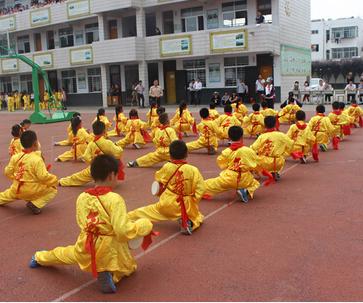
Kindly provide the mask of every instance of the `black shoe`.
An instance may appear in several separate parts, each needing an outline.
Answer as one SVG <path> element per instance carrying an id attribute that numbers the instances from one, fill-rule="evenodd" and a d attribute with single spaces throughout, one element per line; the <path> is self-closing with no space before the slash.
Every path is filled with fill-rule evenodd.
<path id="1" fill-rule="evenodd" d="M 182 225 L 182 220 L 181 217 L 178 221 L 180 226 L 180 231 L 185 235 L 192 235 L 193 228 L 193 224 L 191 220 L 188 220 L 187 222 L 187 226 L 185 229 Z"/>
<path id="2" fill-rule="evenodd" d="M 281 180 L 279 179 L 281 178 L 279 173 L 275 172 L 277 173 L 271 173 L 274 178 L 275 181 Z"/>
<path id="3" fill-rule="evenodd" d="M 306 164 L 307 162 L 306 156 L 304 156 L 301 158 L 300 159 L 301 164 Z"/>
<path id="4" fill-rule="evenodd" d="M 132 168 L 138 167 L 138 165 L 136 161 L 130 161 L 127 163 L 127 167 Z"/>
<path id="5" fill-rule="evenodd" d="M 216 151 L 214 147 L 210 146 L 208 149 L 208 154 L 211 155 L 215 155 L 216 153 Z"/>
<path id="6" fill-rule="evenodd" d="M 31 212 L 35 215 L 39 215 L 41 213 L 41 209 L 35 206 L 32 202 L 28 202 L 26 205 L 27 208 L 30 209 Z"/>

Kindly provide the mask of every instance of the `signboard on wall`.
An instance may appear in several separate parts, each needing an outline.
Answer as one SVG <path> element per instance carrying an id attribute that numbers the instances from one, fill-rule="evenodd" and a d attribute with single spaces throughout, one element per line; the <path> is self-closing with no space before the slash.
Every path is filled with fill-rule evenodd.
<path id="1" fill-rule="evenodd" d="M 34 54 L 33 57 L 33 61 L 41 67 L 45 68 L 49 68 L 53 67 L 53 54 L 49 52 L 48 53 Z"/>
<path id="2" fill-rule="evenodd" d="M 312 62 L 311 57 L 311 49 L 300 48 L 288 45 L 281 45 L 281 74 L 284 76 L 311 76 L 311 66 Z"/>
<path id="3" fill-rule="evenodd" d="M 42 25 L 49 24 L 51 21 L 51 15 L 49 7 L 44 9 L 42 9 L 31 11 L 30 12 L 30 23 L 31 27 L 34 27 Z"/>
<path id="4" fill-rule="evenodd" d="M 71 1 L 67 2 L 67 11 L 68 19 L 77 18 L 81 16 L 85 16 L 90 14 L 90 1 L 88 0 L 78 0 L 76 1 Z"/>
<path id="5" fill-rule="evenodd" d="M 71 49 L 70 52 L 70 64 L 72 65 L 89 64 L 93 63 L 93 51 L 92 47 L 81 47 L 83 48 Z"/>
<path id="6" fill-rule="evenodd" d="M 243 29 L 237 29 L 239 30 L 234 30 L 218 32 L 210 32 L 210 49 L 212 53 L 218 52 L 241 51 L 246 50 L 248 46 L 248 40 L 247 38 L 248 34 L 247 30 Z"/>
<path id="7" fill-rule="evenodd" d="M 0 18 L 0 32 L 3 32 L 12 31 L 16 29 L 16 21 L 15 16 L 11 16 L 9 17 L 4 17 Z"/>
<path id="8" fill-rule="evenodd" d="M 14 72 L 18 71 L 19 65 L 18 59 L 2 59 L 1 62 L 1 68 L 2 72 Z"/>
<path id="9" fill-rule="evenodd" d="M 165 37 L 160 38 L 160 55 L 161 57 L 165 57 L 183 55 L 188 55 L 192 54 L 192 39 L 190 35 L 182 35 L 184 36 L 171 37 L 163 38 Z"/>

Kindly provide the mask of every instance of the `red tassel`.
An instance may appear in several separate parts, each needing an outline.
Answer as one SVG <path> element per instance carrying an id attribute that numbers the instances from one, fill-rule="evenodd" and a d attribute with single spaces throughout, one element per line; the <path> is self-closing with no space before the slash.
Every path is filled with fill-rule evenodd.
<path id="1" fill-rule="evenodd" d="M 343 125 L 343 134 L 347 136 L 350 135 L 351 135 L 351 130 L 350 125 Z"/>
<path id="2" fill-rule="evenodd" d="M 144 130 L 142 130 L 142 135 L 144 139 L 144 140 L 146 143 L 150 143 L 152 142 L 152 138 L 148 132 Z"/>
<path id="3" fill-rule="evenodd" d="M 48 172 L 49 170 L 50 172 L 51 167 L 52 169 L 52 164 L 48 164 L 46 168 Z"/>
<path id="4" fill-rule="evenodd" d="M 125 180 L 124 166 L 122 161 L 120 159 L 118 169 L 118 174 L 117 179 L 121 181 Z"/>
<path id="5" fill-rule="evenodd" d="M 208 194 L 204 194 L 202 197 L 203 200 L 212 200 L 212 196 Z"/>
<path id="6" fill-rule="evenodd" d="M 300 151 L 295 151 L 297 152 L 293 152 L 292 151 L 291 156 L 294 160 L 296 160 L 300 159 L 304 157 L 304 153 Z"/>
<path id="7" fill-rule="evenodd" d="M 278 131 L 280 127 L 279 117 L 277 114 L 276 119 L 276 125 L 275 126 Z"/>
<path id="8" fill-rule="evenodd" d="M 361 115 L 359 118 L 359 126 L 362 127 L 363 127 L 363 119 Z"/>
<path id="9" fill-rule="evenodd" d="M 338 150 L 339 149 L 339 145 L 340 139 L 336 136 L 334 136 L 332 140 L 334 150 Z"/>
<path id="10" fill-rule="evenodd" d="M 179 140 L 182 140 L 183 139 L 183 135 L 182 132 L 179 132 L 178 135 Z"/>
<path id="11" fill-rule="evenodd" d="M 151 231 L 152 232 L 148 235 L 144 237 L 143 241 L 141 246 L 144 251 L 147 250 L 150 245 L 151 245 L 152 241 L 152 236 L 159 236 L 160 234 L 159 232 Z"/>
<path id="12" fill-rule="evenodd" d="M 189 219 L 187 213 L 184 201 L 183 196 L 177 198 L 177 202 L 180 204 L 181 212 L 182 227 L 186 229 L 187 227 L 187 223 Z"/>
<path id="13" fill-rule="evenodd" d="M 192 128 L 192 130 L 194 134 L 198 134 L 196 122 L 194 121 Z"/>
<path id="14" fill-rule="evenodd" d="M 319 152 L 318 145 L 319 144 L 315 143 L 312 148 L 312 154 L 313 158 L 315 161 L 319 161 Z"/>
<path id="15" fill-rule="evenodd" d="M 262 175 L 268 178 L 268 179 L 262 184 L 266 187 L 276 182 L 275 181 L 275 180 L 272 174 L 268 171 L 264 169 L 261 173 L 262 173 Z"/>

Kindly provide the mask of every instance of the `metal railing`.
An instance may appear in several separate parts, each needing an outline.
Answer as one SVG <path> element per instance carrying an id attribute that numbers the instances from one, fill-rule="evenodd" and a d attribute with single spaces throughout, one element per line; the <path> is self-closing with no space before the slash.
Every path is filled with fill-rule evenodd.
<path id="1" fill-rule="evenodd" d="M 299 100 L 305 104 L 330 104 L 335 101 L 344 102 L 347 104 L 351 102 L 348 99 L 348 95 L 354 95 L 354 97 L 359 103 L 363 103 L 363 89 L 358 89 L 354 92 L 348 92 L 343 89 L 336 89 L 331 91 L 299 91 L 298 93 L 294 92 L 294 96 Z"/>

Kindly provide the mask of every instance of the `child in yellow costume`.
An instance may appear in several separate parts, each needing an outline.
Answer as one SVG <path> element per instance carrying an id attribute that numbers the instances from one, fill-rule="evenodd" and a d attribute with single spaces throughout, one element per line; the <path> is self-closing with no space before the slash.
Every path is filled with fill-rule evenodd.
<path id="1" fill-rule="evenodd" d="M 313 149 L 315 142 L 316 144 L 316 139 L 310 128 L 305 122 L 306 116 L 305 112 L 300 110 L 296 114 L 296 120 L 297 122 L 293 125 L 291 125 L 287 133 L 287 136 L 294 141 L 293 152 L 301 152 L 301 156 L 300 160 L 302 164 L 307 164 L 307 157 L 312 150 L 314 159 L 314 160 L 318 161 L 317 149 L 317 145 Z"/>
<path id="2" fill-rule="evenodd" d="M 149 139 L 148 134 L 146 130 L 147 128 L 147 124 L 139 118 L 137 110 L 133 109 L 129 111 L 129 119 L 126 125 L 125 130 L 126 134 L 124 139 L 119 140 L 116 144 L 124 149 L 127 145 L 132 144 L 135 149 L 140 149 L 142 145 L 146 145 L 145 138 Z"/>
<path id="3" fill-rule="evenodd" d="M 30 95 L 28 94 L 24 94 L 23 97 L 24 106 L 23 109 L 24 111 L 32 109 L 31 108 L 30 99 Z"/>
<path id="4" fill-rule="evenodd" d="M 159 119 L 155 120 L 154 120 L 151 127 L 151 137 L 154 138 L 155 134 L 155 133 L 159 128 L 159 127 L 163 125 L 161 124 Z M 160 118 L 160 114 L 161 115 L 166 112 L 166 111 L 165 107 L 158 107 L 157 109 L 157 113 Z"/>
<path id="5" fill-rule="evenodd" d="M 100 121 L 104 123 L 106 128 L 106 132 L 107 132 L 111 129 L 112 125 L 112 124 L 107 117 L 105 113 L 105 109 L 103 108 L 99 108 L 98 111 L 96 118 L 93 120 L 92 124 L 97 121 Z"/>
<path id="6" fill-rule="evenodd" d="M 363 109 L 359 107 L 356 100 L 352 100 L 354 101 L 351 101 L 351 106 L 347 109 L 347 113 L 352 119 L 352 123 L 354 126 L 355 127 L 363 127 Z"/>
<path id="7" fill-rule="evenodd" d="M 276 123 L 276 118 L 272 116 L 267 116 L 264 121 L 266 130 L 265 129 L 265 133 L 260 135 L 257 139 L 250 147 L 257 153 L 258 157 L 258 164 L 260 170 L 265 170 L 269 172 L 274 176 L 275 180 L 278 180 L 280 177 L 280 173 L 283 168 L 285 164 L 285 157 L 291 154 L 294 145 L 294 141 L 289 138 L 286 134 L 276 131 L 275 127 Z"/>
<path id="8" fill-rule="evenodd" d="M 197 129 L 199 133 L 199 138 L 198 140 L 187 143 L 188 152 L 204 148 L 207 148 L 208 154 L 213 155 L 215 154 L 218 148 L 218 137 L 221 136 L 220 131 L 218 127 L 215 122 L 209 116 L 209 112 L 208 108 L 203 108 L 200 110 L 200 114 L 202 121 L 197 125 Z"/>
<path id="9" fill-rule="evenodd" d="M 8 96 L 8 102 L 7 107 L 8 105 L 8 111 L 10 112 L 14 112 L 15 110 L 15 99 L 13 94 L 11 93 L 9 93 Z"/>
<path id="10" fill-rule="evenodd" d="M 154 121 L 158 120 L 159 116 L 157 112 L 157 109 L 158 107 L 156 103 L 151 103 L 150 108 L 146 115 L 147 119 L 147 125 L 150 129 Z"/>
<path id="11" fill-rule="evenodd" d="M 246 117 L 248 114 L 248 108 L 243 104 L 242 100 L 239 99 L 236 103 L 232 103 L 231 105 L 234 111 L 234 116 L 240 121 L 241 125 L 245 116 Z"/>
<path id="12" fill-rule="evenodd" d="M 15 155 L 16 154 L 21 153 L 23 148 L 20 141 L 20 138 L 23 131 L 20 125 L 17 124 L 12 127 L 11 133 L 13 137 L 13 138 L 10 143 L 9 148 L 9 154 L 11 157 Z"/>
<path id="13" fill-rule="evenodd" d="M 265 127 L 264 126 L 264 117 L 262 113 L 260 113 L 260 106 L 258 103 L 254 103 L 252 107 L 252 108 L 254 112 L 252 113 L 248 116 L 244 117 L 243 121 L 243 125 L 246 135 L 249 135 L 250 137 L 257 136 L 264 132 Z"/>
<path id="14" fill-rule="evenodd" d="M 243 146 L 243 129 L 239 126 L 231 126 L 228 131 L 230 139 L 232 142 L 231 146 L 223 151 L 221 155 L 217 159 L 217 165 L 223 170 L 218 177 L 205 180 L 206 187 L 205 198 L 209 198 L 220 193 L 231 190 L 236 190 L 242 202 L 247 203 L 249 198 L 253 198 L 254 193 L 260 184 L 253 176 L 252 172 L 256 170 L 258 166 L 257 160 L 258 162 L 257 154 L 250 148 Z"/>
<path id="15" fill-rule="evenodd" d="M 210 107 L 209 110 L 209 115 L 210 119 L 215 120 L 220 116 L 220 115 L 217 109 L 216 110 L 216 105 L 215 103 L 211 103 L 209 107 Z"/>
<path id="16" fill-rule="evenodd" d="M 21 136 L 21 144 L 24 148 L 22 152 L 15 155 L 11 158 L 9 163 L 5 169 L 5 176 L 14 182 L 13 183 L 10 188 L 5 191 L 0 193 L 0 205 L 4 205 L 17 200 L 23 200 L 28 201 L 26 205 L 31 211 L 34 214 L 39 214 L 44 206 L 56 196 L 57 192 L 56 186 L 58 181 L 56 176 L 51 174 L 48 172 L 40 151 L 38 151 L 38 143 L 36 134 L 32 131 L 25 131 Z"/>
<path id="17" fill-rule="evenodd" d="M 114 119 L 115 123 L 115 129 L 109 132 L 108 131 L 108 136 L 111 137 L 115 137 L 115 136 L 119 137 L 125 132 L 125 128 L 128 120 L 126 116 L 124 115 L 122 106 L 121 105 L 117 105 L 115 108 L 115 115 Z"/>
<path id="18" fill-rule="evenodd" d="M 192 116 L 187 107 L 187 104 L 183 102 L 184 103 L 181 103 L 174 116 L 171 120 L 170 122 L 171 126 L 175 129 L 178 134 L 179 139 L 181 140 L 184 133 L 184 136 L 188 136 L 188 133 L 193 131 L 193 126 L 195 122 L 194 118 Z"/>
<path id="19" fill-rule="evenodd" d="M 348 134 L 347 129 L 349 128 L 350 130 L 350 119 L 347 115 L 343 114 L 341 110 L 340 109 L 340 103 L 336 101 L 332 103 L 332 106 L 333 110 L 328 116 L 335 130 L 334 133 L 334 137 L 339 139 L 335 139 L 335 143 L 333 141 L 334 149 L 338 149 L 338 145 L 340 140 L 341 140 L 345 137 L 343 136 Z"/>
<path id="20" fill-rule="evenodd" d="M 97 155 L 105 154 L 111 156 L 118 160 L 120 165 L 119 172 L 119 180 L 123 180 L 124 176 L 122 168 L 123 167 L 121 157 L 123 153 L 123 149 L 104 137 L 105 133 L 105 127 L 104 123 L 100 121 L 95 121 L 92 126 L 95 137 L 87 146 L 82 158 L 86 163 L 90 164 Z M 92 181 L 90 166 L 79 172 L 67 177 L 59 179 L 59 185 L 65 187 L 70 187 L 81 186 L 86 184 Z"/>
<path id="21" fill-rule="evenodd" d="M 17 90 L 14 96 L 15 100 L 15 109 L 17 109 L 17 110 L 21 108 L 21 95 Z"/>
<path id="22" fill-rule="evenodd" d="M 73 145 L 73 134 L 72 130 L 71 123 L 67 126 L 67 139 L 60 141 L 54 143 L 55 146 L 69 146 Z M 81 117 L 81 114 L 77 112 L 76 112 L 72 115 L 72 119 L 76 117 Z"/>
<path id="23" fill-rule="evenodd" d="M 56 158 L 56 161 L 62 162 L 71 161 L 79 161 L 82 157 L 87 147 L 88 142 L 90 142 L 92 138 L 84 128 L 82 128 L 82 119 L 78 116 L 73 118 L 72 119 L 71 124 L 71 128 L 73 136 L 72 141 L 72 146 L 71 150 L 65 152 Z"/>
<path id="24" fill-rule="evenodd" d="M 125 201 L 120 195 L 112 191 L 117 185 L 118 164 L 116 160 L 106 155 L 101 155 L 94 159 L 91 166 L 91 174 L 96 183 L 96 187 L 89 189 L 78 197 L 76 204 L 76 218 L 80 231 L 79 235 L 74 245 L 59 247 L 49 251 L 37 251 L 29 263 L 30 268 L 35 268 L 43 266 L 64 265 L 72 265 L 77 264 L 81 270 L 92 273 L 98 281 L 102 293 L 116 293 L 116 284 L 124 277 L 130 276 L 138 267 L 128 245 L 128 241 L 151 235 L 153 225 L 148 219 L 141 219 L 133 222 L 128 218 Z"/>
<path id="25" fill-rule="evenodd" d="M 289 97 L 287 101 L 288 104 L 286 106 L 282 105 L 283 107 L 279 114 L 279 123 L 287 123 L 291 124 L 295 122 L 296 114 L 297 111 L 300 110 L 301 107 L 297 104 L 296 100 L 295 100 L 292 92 L 290 92 L 289 95 Z"/>
<path id="26" fill-rule="evenodd" d="M 190 235 L 192 231 L 198 228 L 203 221 L 204 216 L 200 213 L 198 205 L 205 191 L 205 186 L 203 178 L 201 174 L 197 168 L 191 165 L 187 164 L 186 160 L 187 156 L 187 149 L 186 144 L 182 141 L 173 141 L 170 146 L 170 152 L 171 162 L 165 164 L 160 170 L 156 172 L 155 177 L 156 181 L 160 184 L 161 189 L 158 194 L 159 198 L 159 202 L 129 212 L 129 219 L 135 220 L 142 218 L 147 218 L 153 222 L 162 221 L 178 221 L 181 226 L 181 231 L 186 234 Z"/>
<path id="27" fill-rule="evenodd" d="M 232 114 L 232 107 L 229 103 L 224 106 L 224 114 L 223 114 L 217 119 L 215 121 L 217 125 L 220 129 L 220 135 L 219 139 L 225 140 L 224 139 L 229 139 L 228 132 L 229 128 L 232 126 L 241 126 L 241 124 L 239 120 Z"/>
<path id="28" fill-rule="evenodd" d="M 161 125 L 155 132 L 154 136 L 153 141 L 156 147 L 155 151 L 147 154 L 133 161 L 128 162 L 128 167 L 150 167 L 158 163 L 166 161 L 170 161 L 169 146 L 172 142 L 178 139 L 175 130 L 169 126 L 168 113 L 164 113 L 159 116 L 159 118 Z"/>
<path id="29" fill-rule="evenodd" d="M 49 105 L 49 103 L 50 97 L 48 92 L 46 91 L 45 90 L 43 97 L 43 102 L 41 102 L 41 109 L 43 110 L 48 109 Z"/>
<path id="30" fill-rule="evenodd" d="M 266 101 L 262 101 L 261 104 L 262 110 L 260 110 L 260 112 L 264 117 L 271 116 L 277 117 L 278 116 L 278 112 L 275 110 L 271 108 L 269 108 Z"/>

